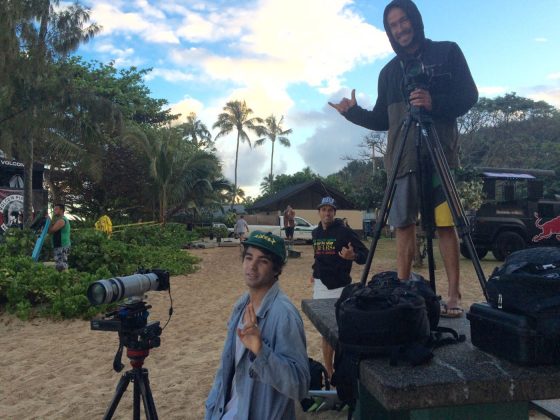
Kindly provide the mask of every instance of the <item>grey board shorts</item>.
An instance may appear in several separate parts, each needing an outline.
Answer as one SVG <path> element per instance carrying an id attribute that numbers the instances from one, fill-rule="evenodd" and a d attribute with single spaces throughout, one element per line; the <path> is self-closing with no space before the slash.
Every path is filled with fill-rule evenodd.
<path id="1" fill-rule="evenodd" d="M 395 179 L 395 191 L 389 214 L 388 221 L 389 225 L 399 228 L 408 226 L 417 222 L 419 209 L 418 188 L 415 173 L 411 173 Z"/>

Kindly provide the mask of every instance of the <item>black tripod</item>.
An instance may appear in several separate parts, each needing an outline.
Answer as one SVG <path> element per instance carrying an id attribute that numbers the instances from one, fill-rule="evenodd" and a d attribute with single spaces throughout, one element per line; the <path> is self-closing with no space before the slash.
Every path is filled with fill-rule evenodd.
<path id="1" fill-rule="evenodd" d="M 428 212 L 428 202 L 425 189 L 425 176 L 421 159 L 421 147 L 425 146 L 429 154 L 433 167 L 441 180 L 444 193 L 452 215 L 455 226 L 460 237 L 468 250 L 485 297 L 488 302 L 488 295 L 486 289 L 486 279 L 483 271 L 470 234 L 470 227 L 461 204 L 458 193 L 436 131 L 432 126 L 433 120 L 419 108 L 410 106 L 402 128 L 402 134 L 398 148 L 393 160 L 392 170 L 382 203 L 379 221 L 375 225 L 372 242 L 361 280 L 362 285 L 366 284 L 367 278 L 381 233 L 381 229 L 387 222 L 389 211 L 395 192 L 396 186 L 395 182 L 409 131 L 414 122 L 418 128 L 416 144 L 420 185 L 421 214 L 427 237 L 427 247 L 430 281 L 431 287 L 435 292 L 435 281 L 433 251 L 432 241 L 434 228 L 431 222 L 432 216 L 427 215 L 433 212 L 433 204 Z"/>
<path id="2" fill-rule="evenodd" d="M 127 347 L 127 355 L 133 368 L 125 372 L 122 376 L 117 385 L 115 393 L 107 410 L 103 418 L 108 420 L 111 419 L 123 395 L 131 381 L 134 383 L 133 390 L 133 420 L 140 420 L 140 397 L 142 399 L 145 415 L 147 420 L 157 420 L 158 418 L 154 401 L 149 383 L 148 370 L 143 367 L 144 359 L 149 355 L 149 349 L 131 349 Z"/>

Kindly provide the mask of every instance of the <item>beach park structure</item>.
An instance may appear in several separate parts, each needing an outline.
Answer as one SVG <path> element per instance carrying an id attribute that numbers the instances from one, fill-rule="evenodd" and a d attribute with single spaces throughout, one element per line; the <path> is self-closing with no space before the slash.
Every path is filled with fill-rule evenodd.
<path id="1" fill-rule="evenodd" d="M 316 179 L 310 181 L 287 187 L 275 194 L 257 201 L 250 207 L 246 209 L 249 214 L 245 215 L 245 219 L 249 225 L 269 225 L 276 224 L 278 217 L 282 215 L 288 204 L 295 210 L 297 216 L 302 217 L 315 225 L 319 222 L 317 207 L 323 197 L 330 196 L 334 198 L 337 206 L 336 218 L 347 218 L 349 224 L 356 232 L 361 233 L 363 228 L 363 211 L 355 208 L 354 204 L 348 200 L 342 192 L 325 184 L 320 179 Z"/>

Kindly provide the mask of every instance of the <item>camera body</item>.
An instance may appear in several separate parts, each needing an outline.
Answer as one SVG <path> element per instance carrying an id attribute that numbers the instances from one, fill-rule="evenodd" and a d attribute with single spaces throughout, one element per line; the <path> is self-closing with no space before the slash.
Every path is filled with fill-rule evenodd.
<path id="1" fill-rule="evenodd" d="M 450 78 L 450 73 L 445 72 L 442 64 L 435 64 L 429 65 L 425 64 L 421 58 L 412 58 L 403 62 L 404 84 L 405 90 L 408 98 L 411 92 L 418 89 L 430 90 L 438 79 L 443 78 Z"/>

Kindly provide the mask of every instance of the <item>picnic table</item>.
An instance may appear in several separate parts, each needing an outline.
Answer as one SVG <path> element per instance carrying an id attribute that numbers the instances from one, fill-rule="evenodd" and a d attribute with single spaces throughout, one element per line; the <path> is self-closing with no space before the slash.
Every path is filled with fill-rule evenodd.
<path id="1" fill-rule="evenodd" d="M 390 366 L 388 358 L 364 359 L 360 364 L 359 395 L 355 419 L 474 419 L 478 420 L 497 419 L 511 420 L 528 418 L 530 408 L 540 408 L 542 404 L 533 404 L 531 400 L 546 400 L 560 398 L 560 366 L 543 366 L 529 367 L 516 365 L 486 353 L 473 346 L 470 340 L 470 326 L 466 317 L 455 319 L 441 319 L 440 325 L 450 327 L 467 336 L 466 342 L 442 347 L 434 350 L 434 357 L 429 364 L 413 367 L 408 365 Z M 302 300 L 302 310 L 321 334 L 335 349 L 338 339 L 338 330 L 335 317 L 335 299 Z"/>

